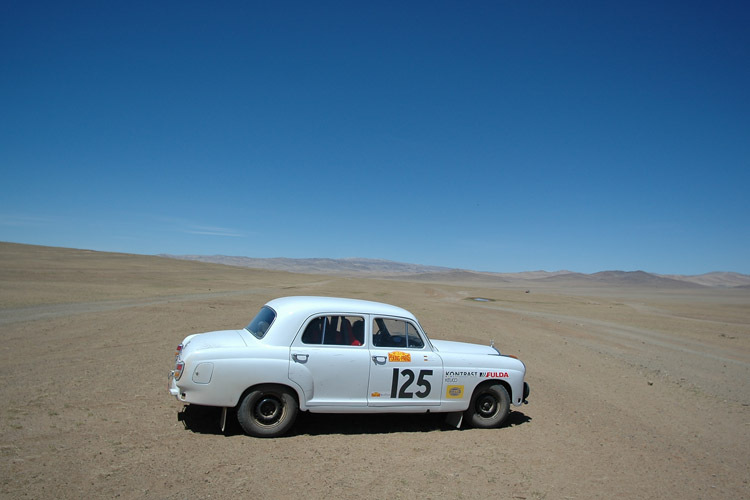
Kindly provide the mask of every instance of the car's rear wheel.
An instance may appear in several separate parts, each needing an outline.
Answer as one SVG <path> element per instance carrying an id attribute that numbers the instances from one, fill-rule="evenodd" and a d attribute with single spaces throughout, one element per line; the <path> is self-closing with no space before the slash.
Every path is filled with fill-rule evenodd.
<path id="1" fill-rule="evenodd" d="M 296 398 L 289 389 L 279 386 L 264 385 L 257 387 L 245 395 L 237 410 L 237 418 L 242 428 L 247 434 L 258 437 L 276 437 L 284 434 L 290 429 L 296 418 L 298 411 L 298 404 Z"/>
<path id="2" fill-rule="evenodd" d="M 508 417 L 510 410 L 510 398 L 507 391 L 503 385 L 497 384 L 488 384 L 478 387 L 473 394 L 469 408 L 465 411 L 465 417 L 472 427 L 482 428 L 491 428 L 500 426 Z"/>

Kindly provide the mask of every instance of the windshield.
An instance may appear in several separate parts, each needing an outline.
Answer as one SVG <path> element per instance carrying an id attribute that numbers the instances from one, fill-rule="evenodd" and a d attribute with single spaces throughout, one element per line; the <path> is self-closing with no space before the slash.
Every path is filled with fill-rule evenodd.
<path id="1" fill-rule="evenodd" d="M 276 314 L 274 310 L 266 306 L 264 306 L 245 329 L 259 339 L 263 338 L 273 322 L 276 316 Z"/>

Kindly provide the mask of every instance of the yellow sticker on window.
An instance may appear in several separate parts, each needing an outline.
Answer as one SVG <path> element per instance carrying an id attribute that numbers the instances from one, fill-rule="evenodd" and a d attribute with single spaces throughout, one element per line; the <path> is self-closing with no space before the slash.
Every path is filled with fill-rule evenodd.
<path id="1" fill-rule="evenodd" d="M 464 385 L 448 385 L 446 389 L 446 399 L 458 399 L 463 398 L 464 390 Z"/>
<path id="2" fill-rule="evenodd" d="M 390 362 L 411 362 L 411 357 L 410 353 L 407 353 L 399 351 L 395 351 L 393 352 L 389 352 L 388 356 Z"/>

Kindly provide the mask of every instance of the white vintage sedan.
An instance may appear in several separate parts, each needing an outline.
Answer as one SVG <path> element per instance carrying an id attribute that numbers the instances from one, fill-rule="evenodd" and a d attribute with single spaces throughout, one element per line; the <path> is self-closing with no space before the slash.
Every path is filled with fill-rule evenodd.
<path id="1" fill-rule="evenodd" d="M 464 420 L 474 427 L 489 428 L 501 425 L 509 414 L 510 406 L 525 403 L 530 388 L 524 380 L 526 365 L 513 356 L 504 355 L 492 346 L 428 339 L 414 315 L 399 307 L 370 301 L 324 297 L 285 297 L 268 302 L 246 328 L 189 335 L 177 348 L 174 370 L 170 371 L 169 390 L 182 403 L 223 407 L 221 426 L 225 426 L 227 409 L 235 408 L 239 423 L 247 434 L 260 437 L 276 437 L 290 430 L 299 410 L 320 413 L 415 413 L 440 412 L 448 414 L 448 421 L 459 427 Z"/>

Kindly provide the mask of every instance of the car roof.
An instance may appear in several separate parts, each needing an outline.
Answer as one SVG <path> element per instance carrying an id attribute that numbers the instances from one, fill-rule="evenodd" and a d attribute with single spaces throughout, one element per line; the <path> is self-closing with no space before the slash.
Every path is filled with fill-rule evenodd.
<path id="1" fill-rule="evenodd" d="M 365 314 L 398 317 L 413 320 L 416 324 L 418 321 L 413 314 L 402 308 L 382 303 L 355 299 L 328 297 L 300 296 L 294 296 L 274 299 L 266 303 L 266 307 L 270 307 L 276 312 L 276 316 L 267 334 L 263 337 L 262 342 L 271 345 L 288 346 L 296 336 L 307 319 L 315 315 L 348 315 Z"/>
<path id="2" fill-rule="evenodd" d="M 371 314 L 402 317 L 416 320 L 415 315 L 400 307 L 378 302 L 347 298 L 310 296 L 292 296 L 279 298 L 269 301 L 266 305 L 276 311 L 279 316 L 293 315 L 308 316 L 320 313 L 348 313 Z"/>

